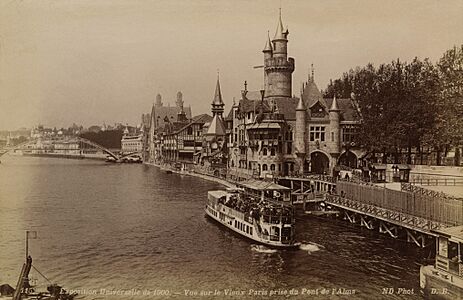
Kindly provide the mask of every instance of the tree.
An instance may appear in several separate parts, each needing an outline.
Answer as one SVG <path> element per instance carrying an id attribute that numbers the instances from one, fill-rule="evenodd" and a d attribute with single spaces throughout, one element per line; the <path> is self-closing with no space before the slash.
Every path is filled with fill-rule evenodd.
<path id="1" fill-rule="evenodd" d="M 442 88 L 441 92 L 441 96 L 438 103 L 437 118 L 437 123 L 435 129 L 434 142 L 447 147 L 456 147 L 455 162 L 456 165 L 460 165 L 460 148 L 463 144 L 463 44 L 458 47 L 454 47 L 446 52 L 437 64 L 439 74 L 440 84 Z"/>

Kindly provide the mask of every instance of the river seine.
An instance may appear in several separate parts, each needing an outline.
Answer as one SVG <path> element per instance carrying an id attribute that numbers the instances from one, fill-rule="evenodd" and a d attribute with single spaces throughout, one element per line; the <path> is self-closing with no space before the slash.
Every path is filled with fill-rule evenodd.
<path id="1" fill-rule="evenodd" d="M 246 299 L 250 298 L 297 299 L 313 298 L 324 299 L 422 299 L 419 287 L 419 270 L 424 254 L 410 244 L 392 240 L 382 235 L 364 230 L 344 222 L 305 216 L 297 217 L 297 239 L 303 243 L 300 250 L 273 250 L 258 246 L 228 231 L 204 217 L 204 206 L 208 190 L 223 188 L 218 184 L 191 176 L 168 174 L 153 166 L 137 164 L 110 164 L 98 161 L 4 156 L 0 165 L 0 284 L 7 283 L 15 287 L 24 259 L 25 230 L 37 231 L 37 239 L 30 240 L 29 251 L 33 258 L 33 265 L 51 281 L 81 293 L 79 299 Z M 30 273 L 38 286 L 44 288 L 48 283 L 34 268 Z"/>

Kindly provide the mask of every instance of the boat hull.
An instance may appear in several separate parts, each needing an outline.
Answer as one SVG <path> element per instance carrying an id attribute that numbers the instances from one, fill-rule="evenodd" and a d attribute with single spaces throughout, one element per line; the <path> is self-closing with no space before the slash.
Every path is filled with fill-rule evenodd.
<path id="1" fill-rule="evenodd" d="M 463 299 L 463 278 L 449 273 L 437 270 L 434 266 L 430 265 L 428 266 L 422 266 L 420 269 L 420 286 L 423 292 L 427 299 Z"/>
<path id="2" fill-rule="evenodd" d="M 226 227 L 230 230 L 248 239 L 271 248 L 284 249 L 291 249 L 298 248 L 301 244 L 296 242 L 287 244 L 279 242 L 273 241 L 269 241 L 261 238 L 257 235 L 255 226 L 249 223 L 244 220 L 234 218 L 226 220 L 220 218 L 220 212 L 216 211 L 212 206 L 206 205 L 205 213 L 207 217 Z M 239 224 L 243 224 L 243 226 L 247 226 L 253 230 L 242 230 L 240 226 L 235 227 L 235 219 Z"/>

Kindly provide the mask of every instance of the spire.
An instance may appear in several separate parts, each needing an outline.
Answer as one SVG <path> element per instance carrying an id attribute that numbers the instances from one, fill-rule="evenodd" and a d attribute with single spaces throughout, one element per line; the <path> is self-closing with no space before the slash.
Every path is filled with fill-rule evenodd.
<path id="1" fill-rule="evenodd" d="M 312 62 L 311 67 L 311 81 L 314 82 L 314 67 Z"/>
<path id="2" fill-rule="evenodd" d="M 281 14 L 281 7 L 279 10 L 279 21 L 277 27 L 276 34 L 275 32 L 274 40 L 284 40 L 286 39 L 286 35 L 284 29 Z"/>
<path id="3" fill-rule="evenodd" d="M 212 104 L 215 105 L 223 105 L 222 97 L 221 92 L 220 84 L 219 79 L 219 73 L 217 76 L 217 80 L 215 93 L 214 98 Z"/>
<path id="4" fill-rule="evenodd" d="M 222 98 L 219 79 L 219 73 L 217 77 L 217 81 L 216 88 L 214 98 L 212 104 L 212 112 L 213 116 L 218 115 L 221 117 L 223 113 L 224 109 L 224 104 Z"/>
<path id="5" fill-rule="evenodd" d="M 334 96 L 333 101 L 331 106 L 330 111 L 339 111 L 338 102 L 337 104 L 336 96 Z"/>
<path id="6" fill-rule="evenodd" d="M 296 110 L 297 111 L 304 111 L 306 110 L 303 99 L 301 98 L 303 97 L 300 97 L 298 103 Z"/>
<path id="7" fill-rule="evenodd" d="M 273 51 L 272 47 L 272 43 L 270 39 L 269 32 L 268 30 L 268 38 L 263 51 L 264 53 L 267 52 L 271 52 Z"/>

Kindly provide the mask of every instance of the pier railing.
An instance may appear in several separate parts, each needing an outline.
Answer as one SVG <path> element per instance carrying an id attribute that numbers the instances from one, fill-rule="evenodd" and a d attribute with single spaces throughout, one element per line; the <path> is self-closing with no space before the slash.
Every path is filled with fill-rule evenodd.
<path id="1" fill-rule="evenodd" d="M 413 178 L 409 180 L 411 184 L 427 186 L 463 186 L 463 179 L 462 177 L 454 178 L 456 177 L 452 178 Z"/>
<path id="2" fill-rule="evenodd" d="M 454 226 L 463 225 L 463 199 L 449 197 L 442 193 L 436 193 L 423 192 L 416 190 L 400 191 L 388 189 L 379 186 L 342 181 L 338 181 L 336 189 L 338 196 L 360 203 L 370 205 L 404 214 L 421 218 L 450 226 Z"/>

